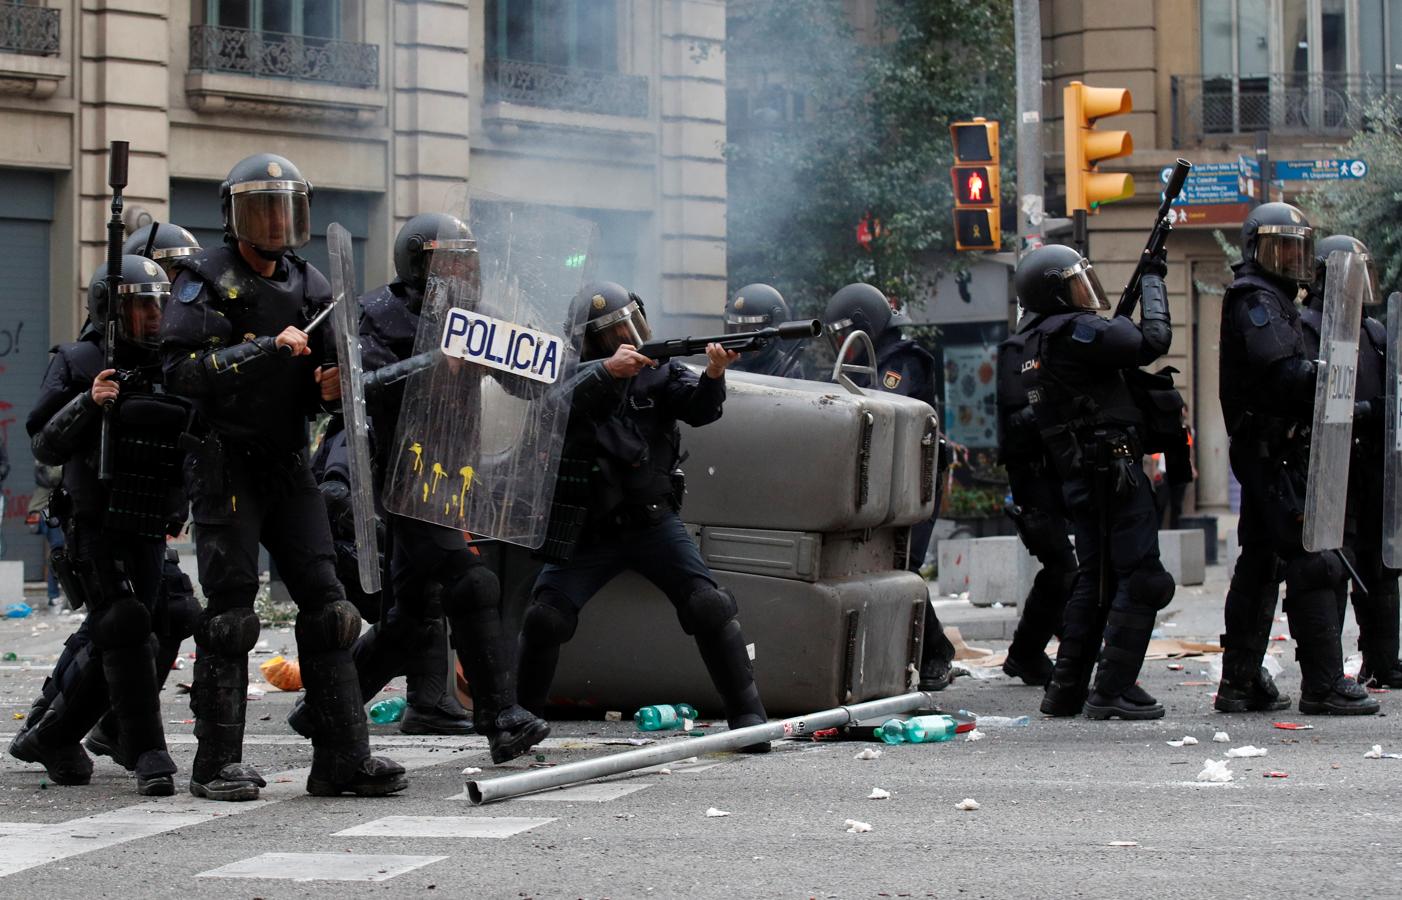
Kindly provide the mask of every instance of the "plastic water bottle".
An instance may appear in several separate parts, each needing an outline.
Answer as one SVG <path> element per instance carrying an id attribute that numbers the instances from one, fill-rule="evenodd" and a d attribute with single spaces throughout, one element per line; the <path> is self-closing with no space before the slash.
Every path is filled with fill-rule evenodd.
<path id="1" fill-rule="evenodd" d="M 1010 727 L 1027 727 L 1030 723 L 1030 718 L 1027 714 L 1015 717 L 999 716 L 982 716 L 962 709 L 957 712 L 961 716 L 974 719 L 976 727 L 980 729 Z"/>
<path id="2" fill-rule="evenodd" d="M 640 708 L 633 717 L 635 725 L 640 731 L 658 731 L 682 728 L 684 719 L 695 720 L 698 715 L 696 709 L 688 704 L 663 704 Z"/>
<path id="3" fill-rule="evenodd" d="M 390 724 L 401 721 L 408 703 L 403 696 L 395 696 L 378 701 L 371 706 L 369 713 L 370 720 L 376 724 Z"/>
<path id="4" fill-rule="evenodd" d="M 877 728 L 875 734 L 879 739 L 888 744 L 897 744 L 906 742 L 905 721 L 898 719 L 890 719 Z"/>
<path id="5" fill-rule="evenodd" d="M 914 716 L 904 722 L 905 739 L 911 743 L 939 742 L 953 740 L 959 722 L 952 717 L 947 715 Z"/>

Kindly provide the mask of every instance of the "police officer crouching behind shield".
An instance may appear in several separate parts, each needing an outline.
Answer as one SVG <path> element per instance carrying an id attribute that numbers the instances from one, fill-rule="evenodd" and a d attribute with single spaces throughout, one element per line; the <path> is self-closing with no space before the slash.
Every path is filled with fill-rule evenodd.
<path id="1" fill-rule="evenodd" d="M 385 795 L 407 786 L 402 766 L 369 753 L 366 717 L 349 648 L 360 633 L 361 620 L 336 577 L 332 542 L 325 507 L 307 464 L 307 420 L 321 408 L 321 334 L 310 337 L 302 330 L 314 313 L 330 302 L 330 286 L 318 270 L 291 252 L 309 241 L 311 186 L 288 159 L 262 153 L 238 162 L 221 186 L 226 244 L 175 261 L 174 301 L 162 329 L 163 361 L 169 390 L 193 398 L 208 432 L 186 464 L 200 579 L 208 605 L 195 630 L 198 653 L 191 703 L 198 745 L 189 786 L 194 795 L 216 800 L 252 800 L 266 783 L 253 766 L 242 762 L 248 655 L 259 635 L 259 620 L 252 607 L 259 586 L 258 549 L 260 542 L 274 559 L 298 608 L 295 630 L 306 697 L 314 718 L 313 759 L 306 790 L 317 795 Z"/>
<path id="2" fill-rule="evenodd" d="M 1346 574 L 1337 554 L 1305 551 L 1302 544 L 1302 521 L 1310 447 L 1306 434 L 1311 426 L 1318 369 L 1306 349 L 1295 299 L 1300 288 L 1314 280 L 1314 232 L 1301 211 L 1286 203 L 1266 203 L 1255 208 L 1242 226 L 1242 256 L 1223 301 L 1220 352 L 1220 398 L 1230 441 L 1229 460 L 1242 489 L 1238 556 L 1226 597 L 1223 672 L 1213 706 L 1223 712 L 1278 710 L 1290 705 L 1261 665 L 1269 639 L 1280 579 L 1278 568 L 1283 561 L 1286 592 L 1284 604 L 1302 673 L 1300 711 L 1315 714 L 1372 714 L 1380 707 L 1358 683 L 1344 675 L 1336 595 Z"/>
<path id="3" fill-rule="evenodd" d="M 1385 566 L 1382 557 L 1384 478 L 1385 387 L 1388 375 L 1386 325 L 1369 315 L 1365 306 L 1360 328 L 1352 456 L 1350 464 L 1344 546 L 1367 594 L 1348 577 L 1338 584 L 1338 611 L 1341 624 L 1348 603 L 1344 594 L 1352 587 L 1353 606 L 1359 629 L 1358 647 L 1363 659 L 1357 680 L 1362 684 L 1388 688 L 1402 687 L 1402 665 L 1399 661 L 1399 571 Z M 1308 358 L 1318 358 L 1329 254 L 1336 251 L 1355 254 L 1365 260 L 1372 283 L 1371 301 L 1377 305 L 1384 300 L 1377 284 L 1376 266 L 1365 244 L 1348 235 L 1333 235 L 1315 243 L 1315 279 L 1308 289 L 1300 315 Z"/>
<path id="4" fill-rule="evenodd" d="M 869 385 L 865 375 L 851 375 L 857 386 L 883 390 L 922 401 L 939 410 L 935 394 L 935 362 L 933 356 L 914 340 L 903 338 L 899 328 L 912 323 L 904 311 L 895 309 L 882 291 L 870 284 L 854 283 L 841 288 L 831 297 L 823 314 L 823 321 L 838 350 L 847 336 L 855 330 L 865 331 L 872 340 L 876 355 L 877 384 Z M 952 682 L 952 664 L 955 652 L 932 606 L 926 605 L 919 682 L 921 691 L 940 691 Z M 919 573 L 932 535 L 939 504 L 937 500 L 935 514 L 928 520 L 910 527 L 908 570 Z"/>
<path id="5" fill-rule="evenodd" d="M 1159 560 L 1157 516 L 1150 485 L 1143 472 L 1139 430 L 1143 419 L 1127 387 L 1124 372 L 1149 363 L 1166 353 L 1172 340 L 1161 261 L 1142 277 L 1141 325 L 1126 317 L 1102 318 L 1095 311 L 1110 308 L 1091 264 L 1071 247 L 1045 246 L 1025 255 L 1014 276 L 1019 299 L 1029 317 L 1018 330 L 1027 337 L 1022 383 L 1048 454 L 1063 482 L 1063 494 L 1073 525 L 1080 570 L 1064 612 L 1063 637 L 1041 709 L 1047 715 L 1068 716 L 1083 711 L 1090 718 L 1150 719 L 1164 716 L 1164 708 L 1136 682 L 1158 611 L 1174 596 L 1174 582 Z M 1098 652 L 1099 659 L 1089 697 L 1085 695 L 1088 674 Z M 1103 650 L 1098 627 L 1104 614 Z"/>
<path id="6" fill-rule="evenodd" d="M 97 327 L 112 315 L 116 324 L 115 369 L 105 369 L 102 331 L 95 328 L 78 341 L 57 347 L 26 425 L 37 462 L 63 467 L 67 555 L 71 562 L 73 586 L 89 610 L 83 632 L 72 637 L 35 710 L 39 721 L 31 721 L 10 746 L 10 753 L 23 760 L 41 762 L 57 784 L 87 784 L 93 763 L 77 743 L 111 704 L 120 734 L 120 755 L 136 773 L 138 794 L 172 795 L 176 768 L 167 751 L 160 714 L 152 616 L 161 587 L 166 535 L 178 532 L 185 517 L 179 489 L 179 439 L 189 425 L 190 406 L 157 393 L 160 377 L 156 352 L 162 311 L 171 288 L 164 272 L 149 259 L 123 255 L 121 278 L 114 304 L 101 266 L 89 286 L 89 314 Z M 98 461 L 103 407 L 111 403 L 112 479 L 100 482 Z M 87 640 L 100 663 L 82 651 Z"/>
<path id="7" fill-rule="evenodd" d="M 694 637 L 705 666 L 724 703 L 726 717 L 732 730 L 767 721 L 732 594 L 717 584 L 680 519 L 678 419 L 698 428 L 720 418 L 725 394 L 724 372 L 739 355 L 714 344 L 707 347 L 708 365 L 700 378 L 675 360 L 659 366 L 635 350 L 650 337 L 641 300 L 616 283 L 587 285 L 577 301 L 589 304 L 580 368 L 575 379 L 573 400 L 548 542 L 559 562 L 546 565 L 536 580 L 521 631 L 518 685 L 521 704 L 538 713 L 543 711 L 562 645 L 574 635 L 580 611 L 599 589 L 624 570 L 635 570 L 660 588 L 676 608 L 683 630 Z M 562 497 L 581 513 L 573 523 L 562 521 Z M 751 752 L 768 751 L 768 742 L 744 748 Z"/>
<path id="8" fill-rule="evenodd" d="M 473 694 L 475 731 L 488 737 L 492 761 L 499 764 L 523 754 L 549 735 L 549 725 L 517 704 L 511 670 L 512 649 L 502 631 L 499 580 L 469 547 L 461 531 L 393 513 L 388 516 L 389 598 L 384 618 L 357 640 L 353 653 L 363 696 L 370 696 L 410 667 L 429 666 L 445 679 L 442 620 L 446 614 L 457 653 Z M 430 270 L 437 258 L 441 270 L 454 269 L 476 281 L 476 244 L 467 225 L 453 216 L 423 213 L 403 225 L 393 248 L 397 279 L 363 297 L 360 333 L 367 401 L 378 435 L 377 481 L 388 468 L 406 382 L 381 385 L 375 374 L 412 356 Z M 427 723 L 420 709 L 416 720 L 440 731 L 450 726 L 446 715 L 434 715 Z M 300 732 L 306 727 L 302 707 L 288 719 Z M 430 585 L 441 587 L 441 594 L 425 589 Z"/>

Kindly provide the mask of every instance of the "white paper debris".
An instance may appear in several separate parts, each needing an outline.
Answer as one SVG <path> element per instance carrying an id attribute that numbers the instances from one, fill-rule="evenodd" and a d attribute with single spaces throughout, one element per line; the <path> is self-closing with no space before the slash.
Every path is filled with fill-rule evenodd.
<path id="1" fill-rule="evenodd" d="M 1402 759 L 1402 753 L 1382 752 L 1381 745 L 1373 745 L 1372 749 L 1364 753 L 1364 758 L 1369 759 Z"/>
<path id="2" fill-rule="evenodd" d="M 1225 755 L 1230 758 L 1249 758 L 1266 756 L 1268 751 L 1264 748 L 1257 747 L 1253 745 L 1246 745 L 1238 748 L 1231 748 L 1225 751 Z"/>
<path id="3" fill-rule="evenodd" d="M 746 645 L 746 650 L 749 660 L 753 662 L 756 658 L 756 646 L 753 642 Z"/>
<path id="4" fill-rule="evenodd" d="M 705 813 L 705 817 L 726 817 L 731 815 L 731 812 L 725 811 L 712 807 L 707 809 Z"/>
<path id="5" fill-rule="evenodd" d="M 879 758 L 882 754 L 882 750 L 871 748 L 866 748 L 854 756 L 854 760 L 873 760 Z"/>
<path id="6" fill-rule="evenodd" d="M 846 819 L 844 823 L 847 833 L 864 833 L 873 831 L 871 824 L 851 819 Z"/>
<path id="7" fill-rule="evenodd" d="M 1138 847 L 1140 842 L 1127 840 L 1125 841 L 1112 841 L 1107 845 L 1111 847 Z"/>
<path id="8" fill-rule="evenodd" d="M 665 767 L 658 770 L 658 775 L 671 775 L 673 774 L 671 769 Z"/>
<path id="9" fill-rule="evenodd" d="M 1212 741 L 1216 743 L 1226 743 L 1230 741 L 1230 739 L 1227 732 L 1219 731 L 1214 734 Z"/>
<path id="10" fill-rule="evenodd" d="M 246 699 L 250 701 L 255 701 L 263 699 L 267 693 L 263 689 L 251 686 L 247 689 Z"/>
<path id="11" fill-rule="evenodd" d="M 975 800 L 971 798 L 965 798 L 955 805 L 955 808 L 960 811 L 974 811 L 980 809 L 980 804 Z"/>
<path id="12" fill-rule="evenodd" d="M 688 718 L 682 718 L 683 726 L 682 730 L 685 732 L 689 732 L 693 730 L 695 726 L 695 722 Z"/>
<path id="13" fill-rule="evenodd" d="M 875 786 L 866 799 L 883 800 L 888 799 L 892 796 L 890 792 Z"/>
<path id="14" fill-rule="evenodd" d="M 1199 742 L 1195 737 L 1191 736 L 1185 736 L 1179 740 L 1166 741 L 1167 745 L 1173 747 L 1196 746 Z"/>
<path id="15" fill-rule="evenodd" d="M 1197 774 L 1196 780 L 1201 782 L 1222 783 L 1231 782 L 1234 776 L 1229 768 L 1226 760 L 1210 760 L 1205 760 L 1204 769 Z"/>
<path id="16" fill-rule="evenodd" d="M 976 728 L 966 733 L 965 740 L 968 741 L 977 741 L 983 739 L 986 735 Z"/>
<path id="17" fill-rule="evenodd" d="M 464 776 L 470 776 L 482 773 L 482 769 L 478 767 L 467 767 L 462 770 L 461 774 Z"/>

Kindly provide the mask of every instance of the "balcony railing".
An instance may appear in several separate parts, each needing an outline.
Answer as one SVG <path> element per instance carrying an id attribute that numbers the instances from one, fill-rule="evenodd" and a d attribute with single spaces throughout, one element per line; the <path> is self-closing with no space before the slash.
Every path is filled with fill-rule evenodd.
<path id="1" fill-rule="evenodd" d="M 1360 128 L 1370 102 L 1402 87 L 1402 78 L 1356 73 L 1320 74 L 1272 74 L 1249 76 L 1173 76 L 1171 81 L 1174 147 L 1191 146 L 1264 130 L 1276 135 L 1323 136 L 1347 136 Z"/>
<path id="2" fill-rule="evenodd" d="M 488 102 L 502 101 L 534 106 L 639 118 L 648 116 L 648 78 L 642 76 L 497 58 L 484 61 L 485 95 Z"/>
<path id="3" fill-rule="evenodd" d="M 230 73 L 373 89 L 379 82 L 379 49 L 377 45 L 219 26 L 197 25 L 190 27 L 190 69 L 200 71 Z"/>
<path id="4" fill-rule="evenodd" d="M 22 5 L 2 4 L 0 8 L 0 51 L 34 55 L 57 55 L 60 50 L 60 10 Z"/>

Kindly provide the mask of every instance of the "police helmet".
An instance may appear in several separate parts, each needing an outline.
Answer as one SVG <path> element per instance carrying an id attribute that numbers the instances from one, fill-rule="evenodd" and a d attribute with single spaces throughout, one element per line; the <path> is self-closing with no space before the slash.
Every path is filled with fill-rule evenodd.
<path id="1" fill-rule="evenodd" d="M 830 298 L 823 316 L 823 322 L 834 341 L 841 341 L 853 330 L 863 330 L 874 340 L 889 328 L 910 324 L 910 320 L 903 310 L 896 309 L 881 290 L 870 284 L 854 283 L 841 288 Z"/>
<path id="2" fill-rule="evenodd" d="M 1279 202 L 1270 202 L 1256 206 L 1243 223 L 1241 237 L 1243 259 L 1249 261 L 1266 273 L 1283 280 L 1303 285 L 1311 282 L 1314 277 L 1314 231 L 1301 210 L 1290 204 Z"/>
<path id="3" fill-rule="evenodd" d="M 170 281 L 164 270 L 153 261 L 140 255 L 128 254 L 122 256 L 121 267 L 122 280 L 117 287 L 117 303 L 113 313 L 117 342 L 145 351 L 153 351 L 159 347 L 159 336 L 162 313 L 170 294 Z M 100 330 L 104 328 L 109 310 L 109 293 L 106 281 L 108 266 L 104 262 L 95 272 L 88 288 L 88 311 L 91 323 Z"/>
<path id="4" fill-rule="evenodd" d="M 1380 295 L 1376 263 L 1365 244 L 1353 236 L 1338 234 L 1320 239 L 1314 244 L 1315 262 L 1314 286 L 1322 294 L 1325 287 L 1328 257 L 1334 252 L 1339 251 L 1356 255 L 1361 258 L 1367 269 L 1371 292 L 1369 304 L 1380 304 L 1383 299 Z"/>
<path id="5" fill-rule="evenodd" d="M 1073 248 L 1062 245 L 1046 245 L 1025 255 L 1017 266 L 1015 277 L 1015 286 L 1019 300 L 1024 309 L 1036 313 L 1051 313 L 1069 309 L 1102 310 L 1109 309 L 1110 305 L 1091 263 Z"/>
<path id="6" fill-rule="evenodd" d="M 170 264 L 177 258 L 193 255 L 201 250 L 201 246 L 195 237 L 186 229 L 172 223 L 157 223 L 144 226 L 133 233 L 122 246 L 123 255 L 144 255 L 149 242 L 151 247 L 150 259 L 156 262 L 170 274 Z M 155 240 L 151 241 L 151 233 L 155 228 Z"/>
<path id="7" fill-rule="evenodd" d="M 582 357 L 587 360 L 609 357 L 624 343 L 638 347 L 650 339 L 652 334 L 647 322 L 643 301 L 638 295 L 613 282 L 598 282 L 585 286 L 578 296 L 578 301 L 587 304 L 587 317 L 584 327 L 585 339 Z"/>
<path id="8" fill-rule="evenodd" d="M 220 187 L 225 233 L 249 244 L 265 259 L 276 260 L 284 253 L 304 246 L 310 239 L 310 206 L 312 187 L 293 163 L 281 156 L 265 153 L 248 157 L 235 164 Z"/>
<path id="9" fill-rule="evenodd" d="M 399 280 L 422 291 L 426 287 L 434 251 L 444 250 L 476 254 L 476 244 L 471 231 L 466 223 L 454 216 L 440 213 L 422 213 L 408 220 L 401 228 L 395 240 L 393 251 L 394 266 Z"/>
<path id="10" fill-rule="evenodd" d="M 789 307 L 778 290 L 768 284 L 753 284 L 743 287 L 727 301 L 724 316 L 726 333 L 736 333 L 776 326 L 791 319 Z"/>

